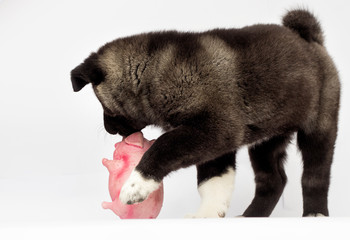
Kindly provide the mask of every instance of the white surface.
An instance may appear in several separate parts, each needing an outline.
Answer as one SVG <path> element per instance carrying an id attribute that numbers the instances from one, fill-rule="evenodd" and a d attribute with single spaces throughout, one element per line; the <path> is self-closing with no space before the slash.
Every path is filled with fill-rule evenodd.
<path id="1" fill-rule="evenodd" d="M 319 240 L 328 239 L 342 239 L 347 240 L 350 236 L 348 229 L 350 222 L 349 218 L 322 218 L 312 219 L 308 218 L 300 219 L 295 218 L 293 219 L 288 218 L 282 219 L 277 218 L 263 219 L 254 219 L 233 218 L 229 219 L 196 219 L 192 220 L 188 219 L 182 220 L 128 220 L 116 222 L 72 223 L 51 223 L 33 224 L 13 226 L 5 226 L 2 230 L 2 236 L 6 236 L 5 240 L 20 239 L 33 239 L 37 240 L 46 239 L 54 240 L 71 239 L 144 239 L 149 240 L 210 239 L 282 239 L 286 240 L 305 239 L 315 239 Z"/>
<path id="2" fill-rule="evenodd" d="M 256 23 L 279 23 L 286 10 L 299 5 L 307 6 L 319 16 L 326 35 L 326 46 L 337 64 L 342 81 L 342 107 L 340 117 L 339 134 L 336 149 L 329 200 L 331 216 L 350 216 L 349 161 L 350 124 L 349 101 L 349 31 L 344 29 L 349 21 L 349 1 L 280 1 L 276 0 L 220 1 L 112 1 L 83 1 L 5 0 L 0 2 L 0 142 L 0 223 L 10 227 L 25 226 L 31 221 L 37 230 L 42 222 L 50 224 L 60 223 L 68 229 L 67 222 L 77 224 L 101 222 L 98 228 L 105 223 L 109 226 L 120 223 L 111 211 L 103 210 L 99 204 L 104 200 L 109 200 L 107 184 L 108 173 L 101 163 L 103 157 L 111 158 L 115 142 L 120 141 L 121 137 L 109 136 L 103 129 L 102 110 L 89 85 L 78 93 L 73 93 L 69 74 L 71 70 L 93 51 L 106 42 L 127 35 L 154 30 L 170 29 L 200 31 L 216 27 L 239 27 Z M 193 212 L 198 208 L 200 202 L 196 187 L 195 168 L 189 168 L 172 174 L 165 179 L 165 199 L 160 218 L 182 218 L 185 214 Z M 301 165 L 300 157 L 293 142 L 289 149 L 288 163 L 286 168 L 289 181 L 284 193 L 272 216 L 301 216 L 302 204 L 300 183 Z M 245 147 L 239 152 L 236 185 L 227 217 L 239 216 L 251 202 L 254 192 L 253 176 Z M 159 137 L 161 131 L 150 127 L 143 132 L 148 139 Z M 233 220 L 232 228 L 240 224 L 240 220 Z"/>

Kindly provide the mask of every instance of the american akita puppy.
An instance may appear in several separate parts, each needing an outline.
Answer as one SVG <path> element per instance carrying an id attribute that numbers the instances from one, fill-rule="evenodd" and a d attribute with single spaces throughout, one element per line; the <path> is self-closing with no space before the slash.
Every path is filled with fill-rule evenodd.
<path id="1" fill-rule="evenodd" d="M 320 24 L 310 12 L 303 10 L 294 10 L 287 13 L 283 19 L 283 25 L 257 25 L 236 29 L 216 29 L 199 33 L 169 31 L 147 33 L 119 39 L 104 45 L 70 73 L 74 91 L 80 90 L 90 82 L 104 110 L 104 124 L 107 132 L 126 136 L 138 131 L 149 125 L 158 125 L 165 131 L 146 153 L 123 187 L 120 196 L 122 203 L 131 204 L 143 201 L 150 193 L 158 188 L 161 181 L 170 172 L 193 165 L 198 167 L 198 188 L 203 201 L 195 217 L 223 217 L 228 209 L 233 188 L 235 171 L 235 153 L 242 145 L 248 145 L 250 158 L 255 174 L 256 189 L 255 198 L 242 216 L 269 216 L 280 198 L 287 180 L 283 167 L 287 146 L 293 133 L 297 131 L 297 142 L 302 155 L 304 169 L 302 179 L 304 216 L 328 216 L 327 198 L 330 181 L 330 172 L 337 132 L 340 86 L 337 71 L 323 44 L 324 40 Z"/>

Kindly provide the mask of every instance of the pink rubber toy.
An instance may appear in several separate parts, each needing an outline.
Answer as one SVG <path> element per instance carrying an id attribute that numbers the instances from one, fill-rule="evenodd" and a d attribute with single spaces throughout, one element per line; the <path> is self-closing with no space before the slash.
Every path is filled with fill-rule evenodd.
<path id="1" fill-rule="evenodd" d="M 163 184 L 161 184 L 160 188 L 149 195 L 149 197 L 144 201 L 140 203 L 132 205 L 125 205 L 119 200 L 119 196 L 122 186 L 141 159 L 143 155 L 150 147 L 154 141 L 149 141 L 143 137 L 142 132 L 138 132 L 129 136 L 119 143 L 115 144 L 115 149 L 113 157 L 113 160 L 103 159 L 102 162 L 109 172 L 109 191 L 112 201 L 113 202 L 103 202 L 101 206 L 105 209 L 110 209 L 122 219 L 135 219 L 156 218 L 158 215 L 161 209 L 163 201 Z"/>

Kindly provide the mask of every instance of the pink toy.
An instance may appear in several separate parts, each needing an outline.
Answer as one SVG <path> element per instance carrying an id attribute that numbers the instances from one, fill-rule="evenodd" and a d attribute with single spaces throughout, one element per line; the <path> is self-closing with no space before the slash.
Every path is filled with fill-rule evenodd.
<path id="1" fill-rule="evenodd" d="M 113 160 L 103 159 L 102 162 L 104 166 L 106 166 L 110 174 L 109 179 L 109 190 L 112 202 L 103 202 L 101 206 L 105 209 L 110 209 L 122 219 L 149 218 L 156 218 L 158 215 L 162 206 L 163 200 L 163 184 L 161 184 L 160 188 L 149 195 L 149 197 L 144 201 L 140 203 L 132 205 L 125 205 L 119 200 L 119 196 L 122 186 L 141 159 L 143 155 L 150 147 L 154 141 L 149 141 L 143 137 L 142 132 L 138 132 L 129 136 L 119 143 L 115 144 L 115 151 L 113 156 Z"/>

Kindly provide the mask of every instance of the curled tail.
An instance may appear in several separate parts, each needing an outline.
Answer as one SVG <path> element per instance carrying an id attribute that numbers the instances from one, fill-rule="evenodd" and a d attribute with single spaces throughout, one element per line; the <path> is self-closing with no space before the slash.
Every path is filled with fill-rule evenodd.
<path id="1" fill-rule="evenodd" d="M 313 14 L 306 10 L 292 10 L 287 13 L 283 18 L 283 25 L 291 29 L 297 33 L 308 42 L 316 42 L 322 45 L 323 45 L 324 41 L 323 33 L 319 22 Z"/>

